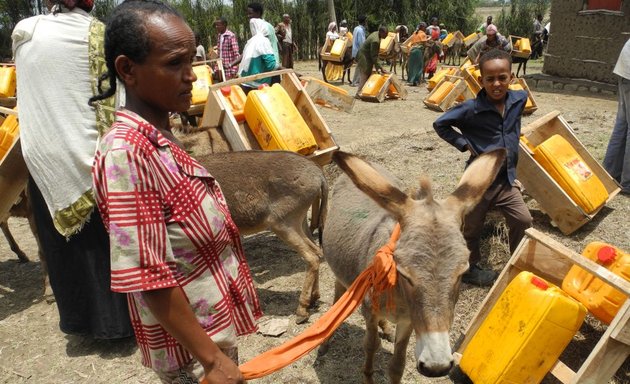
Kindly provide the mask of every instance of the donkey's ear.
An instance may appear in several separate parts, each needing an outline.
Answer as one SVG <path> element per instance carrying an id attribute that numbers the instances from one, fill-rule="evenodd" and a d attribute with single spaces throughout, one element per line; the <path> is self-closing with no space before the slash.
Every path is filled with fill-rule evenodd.
<path id="1" fill-rule="evenodd" d="M 498 173 L 505 161 L 507 153 L 506 149 L 500 148 L 483 154 L 473 161 L 466 169 L 456 189 L 447 199 L 448 204 L 461 212 L 462 216 L 469 212 L 482 198 L 485 192 L 495 179 Z"/>
<path id="2" fill-rule="evenodd" d="M 355 185 L 382 207 L 395 216 L 398 220 L 402 219 L 406 211 L 406 206 L 411 200 L 406 194 L 392 184 L 375 169 L 365 161 L 354 155 L 342 151 L 338 151 L 333 154 L 333 159 L 337 164 L 348 176 Z"/>

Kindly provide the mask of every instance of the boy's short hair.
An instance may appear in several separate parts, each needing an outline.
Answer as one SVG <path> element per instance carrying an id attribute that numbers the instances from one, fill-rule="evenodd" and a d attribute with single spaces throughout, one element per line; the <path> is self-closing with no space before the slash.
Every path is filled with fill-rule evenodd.
<path id="1" fill-rule="evenodd" d="M 483 71 L 483 65 L 488 61 L 497 59 L 504 60 L 508 61 L 511 69 L 512 62 L 512 58 L 510 54 L 506 51 L 494 48 L 484 53 L 480 56 L 479 63 L 479 68 L 482 73 Z"/>

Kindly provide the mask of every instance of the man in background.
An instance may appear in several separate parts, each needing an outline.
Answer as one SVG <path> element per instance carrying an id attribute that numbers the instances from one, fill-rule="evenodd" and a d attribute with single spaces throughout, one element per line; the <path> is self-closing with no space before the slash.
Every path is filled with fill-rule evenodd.
<path id="1" fill-rule="evenodd" d="M 238 69 L 237 63 L 240 62 L 239 48 L 237 39 L 234 33 L 228 29 L 228 23 L 225 17 L 220 17 L 215 20 L 214 26 L 218 34 L 217 43 L 217 53 L 222 62 L 224 70 L 225 80 L 231 79 L 235 77 Z"/>
<path id="2" fill-rule="evenodd" d="M 279 41 L 281 42 L 281 53 L 280 51 L 282 67 L 287 68 L 293 68 L 294 65 L 293 60 L 293 55 L 295 48 L 295 44 L 293 43 L 292 36 L 291 19 L 288 14 L 283 14 L 283 21 L 276 26 L 275 31 Z"/>
<path id="3" fill-rule="evenodd" d="M 367 27 L 367 19 L 365 15 L 360 15 L 358 19 L 359 24 L 355 27 L 353 31 L 352 52 L 352 58 L 356 63 L 358 53 L 360 48 L 365 41 L 366 37 Z M 351 81 L 350 86 L 357 86 L 359 82 L 359 72 L 358 68 L 355 72 L 352 82 Z"/>
<path id="4" fill-rule="evenodd" d="M 622 189 L 621 194 L 630 195 L 630 38 L 623 47 L 613 72 L 614 74 L 618 75 L 618 95 L 619 101 L 616 119 L 603 162 L 603 166 L 612 177 L 620 183 Z"/>

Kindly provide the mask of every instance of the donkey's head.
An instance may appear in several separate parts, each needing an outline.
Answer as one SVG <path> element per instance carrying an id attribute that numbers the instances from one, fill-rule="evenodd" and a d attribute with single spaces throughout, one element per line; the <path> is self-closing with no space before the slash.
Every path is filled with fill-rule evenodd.
<path id="1" fill-rule="evenodd" d="M 506 150 L 500 149 L 482 155 L 467 168 L 455 191 L 443 201 L 434 200 L 429 180 L 422 179 L 419 188 L 412 197 L 393 185 L 375 169 L 355 156 L 341 152 L 335 153 L 335 160 L 348 175 L 355 185 L 391 214 L 401 224 L 401 234 L 394 255 L 398 270 L 397 295 L 396 299 L 399 313 L 407 314 L 416 335 L 415 353 L 417 368 L 421 374 L 432 377 L 446 375 L 452 366 L 453 360 L 449 337 L 449 331 L 453 321 L 454 309 L 458 296 L 461 277 L 468 268 L 469 251 L 461 231 L 464 216 L 476 205 L 495 178 L 506 157 Z"/>

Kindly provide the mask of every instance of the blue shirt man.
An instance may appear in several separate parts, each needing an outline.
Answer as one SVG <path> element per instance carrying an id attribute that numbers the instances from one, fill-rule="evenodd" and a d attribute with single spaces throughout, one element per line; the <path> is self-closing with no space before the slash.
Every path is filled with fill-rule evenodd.
<path id="1" fill-rule="evenodd" d="M 366 16 L 360 15 L 358 19 L 359 25 L 353 29 L 352 54 L 353 61 L 356 58 L 358 53 L 361 46 L 364 42 L 366 38 Z M 356 69 L 350 86 L 357 86 L 359 82 L 359 71 Z"/>
<path id="2" fill-rule="evenodd" d="M 353 32 L 352 59 L 356 58 L 359 49 L 365 40 L 366 38 L 366 29 L 364 25 L 366 20 L 365 16 L 359 16 L 359 25 L 354 28 Z"/>

